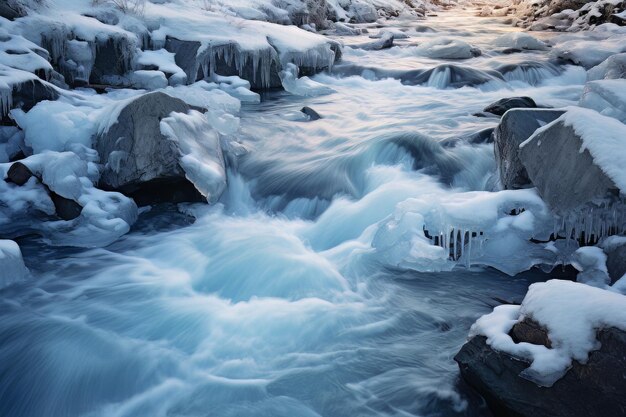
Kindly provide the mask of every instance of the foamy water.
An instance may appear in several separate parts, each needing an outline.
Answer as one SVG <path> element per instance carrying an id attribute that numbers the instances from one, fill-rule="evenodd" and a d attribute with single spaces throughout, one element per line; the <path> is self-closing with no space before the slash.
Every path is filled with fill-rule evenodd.
<path id="1" fill-rule="evenodd" d="M 388 51 L 368 52 L 346 49 L 343 63 L 332 73 L 313 77 L 336 93 L 308 99 L 283 93 L 268 93 L 260 105 L 244 105 L 239 141 L 246 152 L 229 168 L 229 188 L 217 205 L 161 206 L 145 212 L 131 234 L 104 250 L 51 249 L 35 239 L 20 242 L 33 279 L 0 291 L 0 361 L 5 365 L 0 388 L 0 416 L 34 416 L 220 416 L 426 416 L 487 415 L 483 403 L 460 385 L 453 357 L 464 342 L 471 323 L 501 301 L 520 301 L 530 282 L 547 278 L 534 271 L 513 278 L 486 268 L 434 264 L 428 248 L 412 245 L 410 233 L 388 233 L 389 219 L 399 213 L 407 199 L 450 200 L 460 193 L 493 189 L 494 159 L 492 145 L 456 140 L 497 124 L 497 119 L 471 116 L 501 97 L 530 95 L 541 105 L 562 106 L 577 102 L 585 79 L 584 69 L 568 66 L 551 67 L 546 52 L 500 54 L 491 42 L 496 36 L 514 30 L 498 20 L 473 17 L 471 11 L 453 11 L 422 22 L 389 22 L 412 36 Z M 482 72 L 527 62 L 539 63 L 481 85 L 449 89 L 450 75 L 440 71 L 423 85 L 403 85 L 401 74 L 409 70 L 427 70 L 442 64 L 457 64 Z M 461 39 L 483 49 L 483 56 L 461 61 L 434 60 L 417 55 L 415 44 L 439 36 Z M 316 122 L 298 121 L 297 112 L 306 104 L 324 117 Z M 402 268 L 396 257 L 406 248 L 417 261 L 409 268 Z M 366 36 L 343 39 L 354 44 L 370 41 Z M 417 31 L 415 27 L 427 25 L 436 32 Z"/>

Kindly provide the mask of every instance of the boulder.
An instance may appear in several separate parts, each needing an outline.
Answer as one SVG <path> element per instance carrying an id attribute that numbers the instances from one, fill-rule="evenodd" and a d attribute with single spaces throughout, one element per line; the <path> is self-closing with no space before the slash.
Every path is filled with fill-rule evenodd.
<path id="1" fill-rule="evenodd" d="M 6 109 L 0 108 L 0 116 L 5 124 L 11 125 L 15 122 L 8 118 L 8 114 L 3 112 L 14 108 L 20 108 L 26 112 L 33 108 L 38 102 L 46 100 L 58 100 L 59 94 L 55 87 L 48 83 L 34 76 L 29 76 L 28 79 L 21 80 L 9 85 L 11 89 L 10 96 L 11 100 L 9 101 L 10 105 Z"/>
<path id="2" fill-rule="evenodd" d="M 81 213 L 83 208 L 80 204 L 75 201 L 71 199 L 66 198 L 56 193 L 49 191 L 50 197 L 54 205 L 57 216 L 63 220 L 69 221 L 79 217 Z"/>
<path id="3" fill-rule="evenodd" d="M 606 262 L 606 266 L 610 279 L 612 285 L 626 274 L 626 237 L 619 236 L 615 236 L 607 239 L 602 246 L 607 258 Z"/>
<path id="4" fill-rule="evenodd" d="M 154 92 L 139 96 L 125 105 L 112 125 L 97 137 L 96 148 L 104 165 L 100 180 L 100 188 L 119 191 L 132 197 L 143 189 L 152 187 L 150 183 L 159 183 L 164 187 L 160 190 L 156 187 L 155 192 L 169 193 L 169 188 L 176 188 L 176 183 L 185 182 L 184 172 L 179 164 L 179 155 L 172 141 L 168 140 L 161 132 L 160 121 L 173 112 L 187 113 L 189 106 L 181 100 L 160 92 Z"/>
<path id="5" fill-rule="evenodd" d="M 486 107 L 483 111 L 485 112 L 494 114 L 500 116 L 504 115 L 508 110 L 515 108 L 537 108 L 538 106 L 532 98 L 528 97 L 512 97 L 501 99 L 493 103 Z"/>
<path id="6" fill-rule="evenodd" d="M 378 18 L 377 10 L 373 5 L 366 3 L 360 0 L 353 0 L 353 1 L 348 10 L 349 15 L 351 15 L 351 22 L 356 23 L 371 23 L 375 22 Z"/>
<path id="7" fill-rule="evenodd" d="M 623 392 L 623 382 L 626 377 L 626 332 L 613 328 L 608 328 L 597 332 L 601 348 L 591 353 L 586 364 L 575 362 L 565 375 L 550 387 L 541 387 L 528 380 L 521 377 L 520 373 L 530 365 L 526 360 L 491 348 L 485 336 L 476 336 L 464 345 L 454 359 L 458 363 L 462 378 L 485 398 L 490 408 L 496 417 L 530 417 L 540 416 L 563 417 L 600 417 L 624 415 L 626 408 L 626 397 Z M 523 328 L 517 328 L 516 335 L 524 342 L 545 345 L 546 340 L 536 326 L 532 324 Z"/>
<path id="8" fill-rule="evenodd" d="M 160 202 L 216 201 L 226 187 L 224 162 L 218 134 L 202 113 L 192 109 L 181 100 L 160 92 L 151 92 L 125 103 L 114 123 L 101 131 L 96 141 L 96 148 L 103 164 L 99 186 L 106 190 L 116 190 L 133 198 L 139 206 Z"/>
<path id="9" fill-rule="evenodd" d="M 602 198 L 608 195 L 620 193 L 618 187 L 592 156 L 583 139 L 575 129 L 563 120 L 559 119 L 537 132 L 523 144 L 519 147 L 518 158 L 525 170 L 530 181 L 537 189 L 539 194 L 552 210 L 560 213 L 564 213 L 588 203 L 596 198 Z M 600 119 L 592 123 L 602 123 Z"/>
<path id="10" fill-rule="evenodd" d="M 309 120 L 309 121 L 313 121 L 318 120 L 322 118 L 315 110 L 307 106 L 306 106 L 301 109 L 301 112 L 308 116 Z"/>
<path id="11" fill-rule="evenodd" d="M 14 183 L 19 186 L 25 185 L 30 178 L 34 176 L 33 172 L 25 165 L 20 162 L 16 162 L 12 164 L 7 172 L 7 177 L 6 181 Z"/>
<path id="12" fill-rule="evenodd" d="M 9 20 L 13 20 L 26 15 L 24 8 L 20 6 L 20 4 L 15 0 L 3 0 L 0 4 L 0 16 Z"/>
<path id="13" fill-rule="evenodd" d="M 89 78 L 90 84 L 119 85 L 128 85 L 129 81 L 124 76 L 132 70 L 135 51 L 135 45 L 132 40 L 124 36 L 119 36 L 112 38 L 108 38 L 104 41 L 98 42 L 95 46 L 96 53 L 94 58 L 93 65 Z"/>
<path id="14" fill-rule="evenodd" d="M 519 145 L 526 140 L 540 127 L 555 120 L 562 115 L 565 111 L 542 109 L 513 109 L 504 114 L 499 125 L 495 130 L 493 136 L 496 161 L 501 184 L 506 189 L 514 189 L 530 187 L 531 183 L 525 168 L 522 164 L 518 156 L 519 150 Z"/>

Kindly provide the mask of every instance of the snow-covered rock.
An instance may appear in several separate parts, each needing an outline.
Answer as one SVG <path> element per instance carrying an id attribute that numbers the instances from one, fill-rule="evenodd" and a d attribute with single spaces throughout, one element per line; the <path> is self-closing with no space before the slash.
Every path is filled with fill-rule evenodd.
<path id="1" fill-rule="evenodd" d="M 527 173 L 530 180 L 542 197 L 554 211 L 565 212 L 597 199 L 615 195 L 626 190 L 626 169 L 623 163 L 624 157 L 622 150 L 626 148 L 626 126 L 618 121 L 601 115 L 591 110 L 579 108 L 570 108 L 563 116 L 551 123 L 538 129 L 530 138 L 520 144 L 518 156 Z"/>
<path id="2" fill-rule="evenodd" d="M 283 88 L 289 93 L 300 96 L 312 97 L 331 94 L 334 92 L 331 88 L 315 81 L 306 76 L 298 78 L 298 68 L 293 64 L 288 64 L 285 70 L 281 71 L 280 75 Z"/>
<path id="3" fill-rule="evenodd" d="M 606 79 L 617 79 L 626 78 L 626 53 L 612 55 L 600 64 L 588 70 L 587 79 L 590 81 Z"/>
<path id="4" fill-rule="evenodd" d="M 205 116 L 198 112 L 192 112 L 186 117 L 179 115 L 188 113 L 190 108 L 184 101 L 161 92 L 153 92 L 122 102 L 108 125 L 102 126 L 96 141 L 96 147 L 104 165 L 99 183 L 105 188 L 119 190 L 134 197 L 140 205 L 156 201 L 196 201 L 206 199 L 215 202 L 225 187 L 224 164 L 218 134 Z"/>
<path id="5" fill-rule="evenodd" d="M 493 312 L 480 318 L 472 327 L 469 340 L 455 357 L 464 379 L 487 399 L 492 409 L 496 409 L 507 415 L 531 416 L 546 415 L 565 417 L 620 415 L 626 404 L 621 389 L 626 363 L 623 353 L 626 348 L 626 297 L 620 294 L 568 281 L 552 280 L 545 283 L 538 283 L 531 286 L 521 306 L 503 305 L 495 308 Z"/>
<path id="6" fill-rule="evenodd" d="M 508 110 L 518 108 L 537 108 L 537 105 L 532 98 L 528 97 L 507 97 L 499 100 L 493 103 L 486 107 L 483 111 L 489 113 L 494 114 L 500 116 L 504 115 Z"/>
<path id="7" fill-rule="evenodd" d="M 524 50 L 546 50 L 547 46 L 544 42 L 524 32 L 512 32 L 499 37 L 493 42 L 496 46 L 504 48 Z"/>
<path id="8" fill-rule="evenodd" d="M 585 86 L 584 91 L 579 102 L 579 106 L 592 109 L 603 115 L 615 118 L 626 124 L 626 79 L 607 79 L 588 82 Z"/>
<path id="9" fill-rule="evenodd" d="M 610 284 L 610 280 L 606 266 L 607 256 L 600 247 L 590 246 L 582 247 L 575 251 L 572 257 L 572 264 L 579 272 L 577 276 L 577 281 L 588 285 L 600 288 L 605 288 Z"/>
<path id="10" fill-rule="evenodd" d="M 612 284 L 614 284 L 626 275 L 626 236 L 611 236 L 602 242 L 601 246 L 606 256 L 606 267 Z"/>
<path id="11" fill-rule="evenodd" d="M 393 47 L 394 39 L 394 35 L 391 33 L 385 33 L 377 40 L 357 45 L 352 45 L 351 47 L 359 49 L 368 50 L 373 50 L 371 51 L 386 49 Z"/>
<path id="12" fill-rule="evenodd" d="M 501 185 L 506 189 L 522 188 L 532 186 L 526 170 L 519 158 L 519 145 L 528 139 L 538 128 L 552 122 L 561 116 L 564 112 L 559 110 L 527 109 L 515 109 L 505 113 L 493 134 L 494 142 L 495 157 Z"/>
<path id="13" fill-rule="evenodd" d="M 24 279 L 28 276 L 29 272 L 24 263 L 19 246 L 12 240 L 0 240 L 0 290 L 14 283 Z"/>
<path id="14" fill-rule="evenodd" d="M 426 57 L 434 59 L 468 59 L 480 55 L 481 50 L 463 41 L 456 39 L 439 37 L 421 44 L 416 49 L 417 53 Z"/>

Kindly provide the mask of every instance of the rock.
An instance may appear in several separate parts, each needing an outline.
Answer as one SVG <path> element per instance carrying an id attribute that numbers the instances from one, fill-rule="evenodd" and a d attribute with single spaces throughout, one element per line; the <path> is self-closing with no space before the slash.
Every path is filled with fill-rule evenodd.
<path id="1" fill-rule="evenodd" d="M 132 41 L 125 36 L 121 36 L 113 38 L 108 38 L 103 42 L 98 42 L 95 47 L 96 53 L 93 63 L 93 67 L 89 77 L 90 84 L 104 84 L 123 85 L 128 84 L 128 80 L 123 79 L 125 75 L 133 69 L 132 65 L 135 52 L 135 46 Z M 115 79 L 115 83 L 110 81 Z"/>
<path id="2" fill-rule="evenodd" d="M 529 318 L 527 318 L 517 323 L 511 328 L 510 335 L 516 343 L 525 342 L 537 345 L 542 345 L 551 349 L 551 343 L 549 339 L 547 330 L 537 322 Z"/>
<path id="3" fill-rule="evenodd" d="M 11 105 L 7 110 L 15 108 L 20 108 L 24 111 L 27 112 L 35 106 L 38 102 L 46 100 L 58 100 L 59 94 L 55 88 L 50 84 L 35 77 L 34 79 L 18 82 L 12 85 L 11 98 Z M 8 119 L 7 114 L 3 114 L 3 109 L 0 108 L 0 115 L 4 119 Z"/>
<path id="4" fill-rule="evenodd" d="M 301 112 L 308 116 L 310 121 L 313 121 L 318 120 L 322 118 L 316 111 L 311 108 L 307 106 L 306 106 L 301 109 Z"/>
<path id="5" fill-rule="evenodd" d="M 184 180 L 184 173 L 179 164 L 179 156 L 173 144 L 161 133 L 160 120 L 173 112 L 187 113 L 189 106 L 181 100 L 160 92 L 154 92 L 142 95 L 128 103 L 120 112 L 115 123 L 106 131 L 97 138 L 95 147 L 102 159 L 104 166 L 101 174 L 100 183 L 102 189 L 116 190 L 131 196 L 152 181 L 164 182 L 168 183 L 176 179 Z"/>
<path id="6" fill-rule="evenodd" d="M 608 239 L 603 245 L 603 249 L 607 257 L 606 266 L 610 279 L 611 286 L 626 274 L 626 237 L 620 237 L 616 236 Z"/>
<path id="7" fill-rule="evenodd" d="M 100 179 L 100 188 L 119 191 L 134 199 L 139 206 L 159 202 L 185 202 L 216 201 L 225 187 L 224 163 L 218 135 L 201 113 L 191 109 L 185 102 L 161 92 L 152 92 L 138 97 L 127 103 L 120 112 L 115 123 L 97 137 L 96 147 L 104 165 Z M 189 120 L 179 120 L 173 115 L 188 116 Z M 193 151 L 193 156 L 187 156 Z"/>
<path id="8" fill-rule="evenodd" d="M 590 354 L 588 362 L 583 365 L 575 362 L 565 375 L 550 388 L 540 387 L 518 375 L 531 364 L 523 359 L 493 349 L 487 344 L 484 336 L 474 337 L 464 345 L 454 359 L 458 363 L 462 378 L 484 397 L 495 416 L 508 417 L 512 416 L 523 417 L 547 416 L 556 417 L 600 417 L 624 415 L 626 408 L 626 397 L 623 393 L 623 382 L 626 377 L 626 332 L 613 328 L 598 331 L 598 337 L 601 348 Z M 544 341 L 534 326 L 517 329 L 517 334 L 523 338 L 519 341 Z"/>
<path id="9" fill-rule="evenodd" d="M 50 190 L 49 194 L 52 201 L 54 205 L 57 216 L 62 219 L 67 221 L 72 220 L 80 216 L 82 210 L 82 206 L 75 201 L 61 196 L 51 191 Z"/>
<path id="10" fill-rule="evenodd" d="M 532 98 L 528 97 L 512 97 L 501 99 L 493 103 L 486 107 L 483 111 L 486 112 L 501 116 L 509 110 L 515 108 L 536 108 L 538 107 Z"/>
<path id="11" fill-rule="evenodd" d="M 225 57 L 240 53 L 236 44 L 228 44 L 221 47 L 209 48 L 198 54 L 201 44 L 197 41 L 180 40 L 172 37 L 167 37 L 165 45 L 166 50 L 175 54 L 175 63 L 187 74 L 187 82 L 191 83 L 209 76 L 210 69 L 220 75 L 227 76 L 236 75 L 250 82 L 252 89 L 281 88 L 279 73 L 281 68 L 276 51 L 270 47 L 266 50 L 259 51 L 259 56 L 268 58 L 269 62 L 259 62 L 257 66 L 251 64 L 256 61 L 253 56 L 241 58 L 241 62 L 250 63 L 239 70 L 235 63 L 227 61 Z M 262 72 L 269 66 L 268 75 Z"/>
<path id="12" fill-rule="evenodd" d="M 0 4 L 0 17 L 2 17 L 9 20 L 13 20 L 26 15 L 25 11 L 16 0 L 3 0 Z"/>
<path id="13" fill-rule="evenodd" d="M 530 187 L 531 183 L 525 168 L 522 164 L 518 156 L 519 150 L 519 145 L 526 140 L 540 127 L 555 120 L 562 115 L 565 111 L 554 110 L 532 109 L 514 109 L 507 112 L 502 118 L 500 123 L 493 133 L 495 157 L 501 184 L 506 189 L 514 189 Z"/>
<path id="14" fill-rule="evenodd" d="M 352 17 L 350 22 L 357 23 L 373 23 L 378 19 L 378 15 L 375 7 L 359 0 L 353 0 L 353 1 L 348 10 L 348 12 Z"/>
<path id="15" fill-rule="evenodd" d="M 596 198 L 601 198 L 611 194 L 617 194 L 618 187 L 613 182 L 594 160 L 589 151 L 583 145 L 583 140 L 571 126 L 567 126 L 563 121 L 559 121 L 533 135 L 519 150 L 518 156 L 531 182 L 537 189 L 539 194 L 552 210 L 563 213 L 587 203 Z"/>
<path id="16" fill-rule="evenodd" d="M 7 173 L 7 177 L 6 181 L 11 182 L 19 186 L 23 186 L 30 178 L 34 176 L 33 172 L 25 165 L 20 162 L 16 162 L 12 164 Z"/>
<path id="17" fill-rule="evenodd" d="M 613 55 L 600 64 L 588 70 L 587 75 L 588 81 L 607 79 L 621 79 L 626 78 L 626 53 L 622 53 Z"/>
<path id="18" fill-rule="evenodd" d="M 373 51 L 379 50 L 386 49 L 393 47 L 394 39 L 394 34 L 387 32 L 379 39 L 375 41 L 357 45 L 352 46 L 353 48 L 366 50 Z"/>

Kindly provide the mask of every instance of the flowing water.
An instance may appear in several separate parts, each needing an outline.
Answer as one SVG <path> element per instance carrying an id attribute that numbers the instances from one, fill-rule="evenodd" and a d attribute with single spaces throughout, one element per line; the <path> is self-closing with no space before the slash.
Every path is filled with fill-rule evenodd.
<path id="1" fill-rule="evenodd" d="M 394 248 L 410 244 L 410 235 L 384 241 L 382 221 L 396 214 L 407 198 L 452 199 L 456 193 L 493 188 L 493 145 L 457 139 L 496 125 L 497 119 L 471 116 L 501 97 L 529 95 L 542 105 L 561 106 L 576 102 L 586 75 L 581 68 L 548 65 L 548 52 L 503 53 L 491 43 L 496 36 L 515 30 L 501 20 L 474 17 L 472 11 L 458 9 L 419 21 L 395 21 L 388 24 L 411 35 L 387 51 L 346 50 L 343 63 L 331 73 L 313 77 L 336 93 L 309 99 L 282 93 L 265 94 L 261 104 L 243 106 L 238 161 L 231 160 L 228 190 L 217 205 L 158 206 L 144 212 L 131 233 L 108 248 L 88 251 L 48 247 L 36 238 L 20 241 L 32 279 L 0 291 L 0 415 L 9 417 L 102 416 L 154 417 L 161 416 L 488 416 L 483 403 L 460 384 L 453 357 L 463 343 L 473 321 L 502 301 L 520 301 L 530 283 L 548 277 L 533 271 L 512 278 L 489 268 L 458 266 L 448 272 L 410 272 L 394 261 Z M 464 40 L 482 49 L 484 55 L 462 61 L 437 60 L 418 56 L 416 44 L 441 36 Z M 418 75 L 441 64 L 453 64 L 476 70 L 471 77 L 460 70 L 461 82 L 477 76 L 494 78 L 478 86 L 458 86 L 451 75 L 459 70 L 442 68 L 423 79 Z M 298 111 L 307 104 L 324 117 L 314 122 L 302 121 Z M 371 40 L 366 35 L 341 38 L 348 45 Z M 492 77 L 493 68 L 506 72 L 505 77 Z M 430 271 L 427 252 L 421 270 Z"/>

